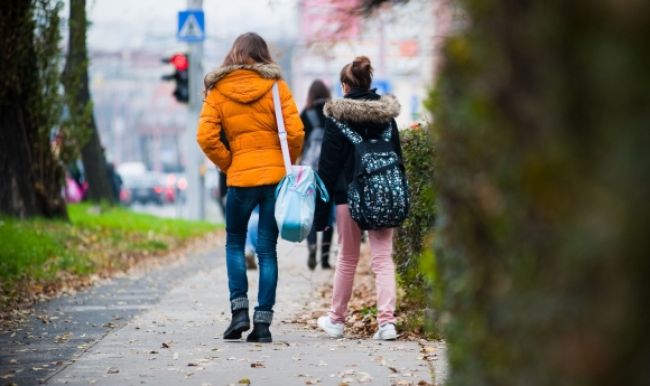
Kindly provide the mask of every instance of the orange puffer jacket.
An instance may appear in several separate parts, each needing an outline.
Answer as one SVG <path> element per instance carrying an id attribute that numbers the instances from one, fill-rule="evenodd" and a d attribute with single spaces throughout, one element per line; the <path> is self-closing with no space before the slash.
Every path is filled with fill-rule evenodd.
<path id="1" fill-rule="evenodd" d="M 285 174 L 285 169 L 280 146 L 272 96 L 272 86 L 277 80 L 292 162 L 293 164 L 301 152 L 304 134 L 302 122 L 288 86 L 281 78 L 280 68 L 275 64 L 255 64 L 247 65 L 224 66 L 209 74 L 208 79 L 216 81 L 215 85 L 207 94 L 200 114 L 197 141 L 208 158 L 227 174 L 227 186 L 247 187 L 277 184 Z M 222 129 L 229 144 L 230 151 L 221 140 Z"/>

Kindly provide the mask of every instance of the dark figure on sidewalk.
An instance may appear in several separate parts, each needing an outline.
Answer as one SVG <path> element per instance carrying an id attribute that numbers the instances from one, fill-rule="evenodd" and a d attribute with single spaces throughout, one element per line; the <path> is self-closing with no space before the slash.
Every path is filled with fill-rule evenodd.
<path id="1" fill-rule="evenodd" d="M 282 78 L 280 67 L 272 61 L 266 42 L 256 33 L 245 33 L 237 38 L 221 66 L 206 76 L 204 103 L 200 114 L 197 141 L 208 158 L 227 174 L 228 196 L 226 207 L 226 259 L 232 318 L 230 325 L 224 333 L 224 339 L 240 339 L 243 333 L 250 328 L 247 274 L 245 256 L 245 243 L 249 219 L 254 208 L 259 205 L 257 249 L 259 272 L 258 301 L 253 318 L 254 329 L 247 337 L 248 342 L 272 342 L 270 327 L 272 321 L 278 277 L 277 250 L 278 227 L 275 218 L 275 194 L 276 186 L 286 173 L 279 140 L 271 88 L 277 83 L 279 90 L 291 158 L 294 163 L 301 151 L 304 134 L 296 105 L 288 86 Z M 221 139 L 222 130 L 227 138 L 230 148 L 226 148 Z"/>
<path id="2" fill-rule="evenodd" d="M 107 173 L 111 187 L 113 198 L 113 202 L 120 203 L 120 193 L 122 188 L 123 182 L 122 178 L 116 170 L 114 163 L 110 162 L 107 162 Z"/>
<path id="3" fill-rule="evenodd" d="M 313 81 L 309 89 L 305 108 L 302 112 L 300 116 L 304 126 L 305 138 L 301 160 L 302 165 L 310 166 L 317 171 L 321 150 L 324 133 L 325 119 L 323 108 L 326 102 L 331 99 L 330 91 L 323 81 L 318 79 Z M 323 269 L 330 269 L 329 256 L 330 249 L 333 232 L 331 225 L 327 230 L 322 233 L 321 250 L 321 265 Z M 312 227 L 307 239 L 308 243 L 308 260 L 307 262 L 309 269 L 313 270 L 317 264 L 317 250 L 318 250 L 316 229 Z"/>

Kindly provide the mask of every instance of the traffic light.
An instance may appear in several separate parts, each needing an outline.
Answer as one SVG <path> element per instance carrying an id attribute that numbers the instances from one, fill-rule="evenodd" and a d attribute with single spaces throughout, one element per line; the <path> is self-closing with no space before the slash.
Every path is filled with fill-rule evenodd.
<path id="1" fill-rule="evenodd" d="M 162 79 L 168 81 L 173 80 L 177 83 L 173 94 L 177 101 L 184 103 L 188 103 L 189 99 L 189 84 L 188 86 L 189 76 L 188 72 L 189 68 L 189 61 L 186 54 L 178 53 L 180 54 L 175 54 L 168 58 L 164 58 L 161 60 L 165 63 L 169 63 L 173 65 L 175 69 L 174 74 L 164 75 L 163 74 Z"/>

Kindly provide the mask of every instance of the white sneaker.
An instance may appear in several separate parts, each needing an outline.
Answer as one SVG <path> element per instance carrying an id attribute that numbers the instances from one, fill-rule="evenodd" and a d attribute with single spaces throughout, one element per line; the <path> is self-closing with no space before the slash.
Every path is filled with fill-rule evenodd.
<path id="1" fill-rule="evenodd" d="M 372 339 L 379 340 L 395 340 L 398 336 L 395 326 L 393 323 L 388 323 L 381 326 L 374 335 Z"/>
<path id="2" fill-rule="evenodd" d="M 343 333 L 344 323 L 333 323 L 329 316 L 323 316 L 318 318 L 317 323 L 320 328 L 329 336 L 333 338 L 343 338 Z"/>

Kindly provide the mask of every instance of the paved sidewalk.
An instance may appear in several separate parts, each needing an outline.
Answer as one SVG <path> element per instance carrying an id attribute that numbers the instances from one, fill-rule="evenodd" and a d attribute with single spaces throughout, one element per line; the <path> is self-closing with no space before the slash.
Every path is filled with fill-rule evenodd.
<path id="1" fill-rule="evenodd" d="M 223 246 L 212 253 L 213 258 L 201 259 L 203 266 L 177 283 L 155 303 L 149 305 L 139 314 L 119 328 L 113 330 L 81 354 L 68 366 L 47 380 L 47 384 L 90 385 L 236 385 L 294 385 L 317 384 L 330 385 L 361 384 L 384 385 L 417 385 L 419 381 L 431 382 L 431 373 L 435 368 L 439 382 L 444 376 L 444 350 L 441 344 L 430 342 L 425 349 L 417 342 L 380 342 L 369 340 L 344 339 L 334 340 L 319 332 L 288 323 L 300 311 L 310 304 L 321 303 L 315 290 L 331 278 L 331 271 L 309 271 L 306 267 L 306 246 L 279 242 L 280 275 L 274 321 L 271 327 L 274 342 L 270 344 L 251 344 L 244 341 L 228 342 L 222 340 L 221 336 L 229 321 L 229 306 Z M 250 299 L 254 305 L 257 291 L 257 271 L 249 271 Z M 425 355 L 438 357 L 430 362 L 424 359 Z M 156 280 L 149 274 L 147 280 Z"/>

